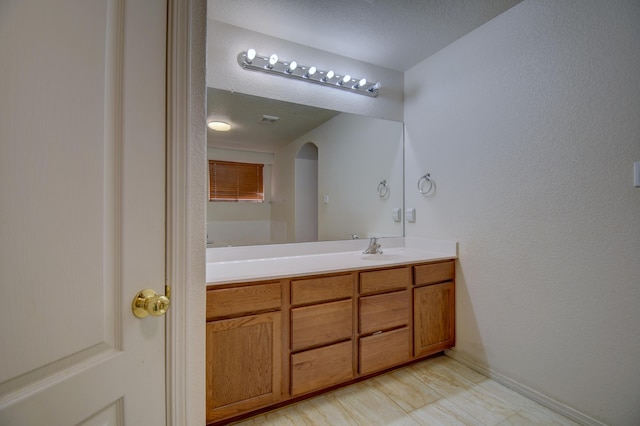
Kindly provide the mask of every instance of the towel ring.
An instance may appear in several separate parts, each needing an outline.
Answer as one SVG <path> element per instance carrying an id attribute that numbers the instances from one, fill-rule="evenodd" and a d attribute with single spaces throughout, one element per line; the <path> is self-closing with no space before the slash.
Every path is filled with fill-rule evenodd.
<path id="1" fill-rule="evenodd" d="M 435 191 L 435 183 L 431 178 L 430 173 L 426 173 L 426 174 L 419 178 L 417 185 L 418 191 L 422 194 L 426 195 L 431 193 L 431 192 Z M 427 183 L 429 184 L 426 190 L 425 191 L 424 187 L 426 184 Z"/>
<path id="2" fill-rule="evenodd" d="M 389 194 L 389 188 L 386 180 L 382 180 L 379 184 L 377 190 L 378 196 L 381 198 L 386 198 Z"/>

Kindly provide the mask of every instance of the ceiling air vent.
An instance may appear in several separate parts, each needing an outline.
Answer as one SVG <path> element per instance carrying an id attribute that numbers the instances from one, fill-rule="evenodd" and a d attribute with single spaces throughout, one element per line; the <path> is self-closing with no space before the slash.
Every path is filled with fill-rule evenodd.
<path id="1" fill-rule="evenodd" d="M 262 116 L 259 121 L 259 122 L 267 124 L 273 124 L 281 117 L 276 116 L 266 115 L 262 115 Z"/>

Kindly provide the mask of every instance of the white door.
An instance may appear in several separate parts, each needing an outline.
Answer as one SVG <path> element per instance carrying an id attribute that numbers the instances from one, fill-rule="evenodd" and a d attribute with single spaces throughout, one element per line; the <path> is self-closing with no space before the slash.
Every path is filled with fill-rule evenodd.
<path id="1" fill-rule="evenodd" d="M 164 293 L 165 273 L 165 129 L 166 3 L 160 0 L 0 0 L 0 423 L 4 425 L 165 425 L 165 317 L 134 318 L 130 308 L 134 295 L 145 287 Z"/>

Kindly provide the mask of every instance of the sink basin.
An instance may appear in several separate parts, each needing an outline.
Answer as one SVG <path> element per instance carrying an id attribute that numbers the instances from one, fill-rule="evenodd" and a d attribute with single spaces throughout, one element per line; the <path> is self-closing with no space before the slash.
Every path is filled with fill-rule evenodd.
<path id="1" fill-rule="evenodd" d="M 382 253 L 384 254 L 373 254 L 365 255 L 361 257 L 362 260 L 371 261 L 400 261 L 407 258 L 405 256 L 398 254 L 386 254 Z"/>

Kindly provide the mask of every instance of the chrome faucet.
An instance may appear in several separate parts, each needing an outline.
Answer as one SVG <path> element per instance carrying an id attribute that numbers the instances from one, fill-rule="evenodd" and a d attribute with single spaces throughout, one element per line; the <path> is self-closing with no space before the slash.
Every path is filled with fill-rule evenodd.
<path id="1" fill-rule="evenodd" d="M 370 239 L 369 247 L 365 250 L 364 249 L 363 254 L 383 254 L 382 250 L 380 249 L 382 245 L 378 243 L 376 237 L 374 237 Z"/>

